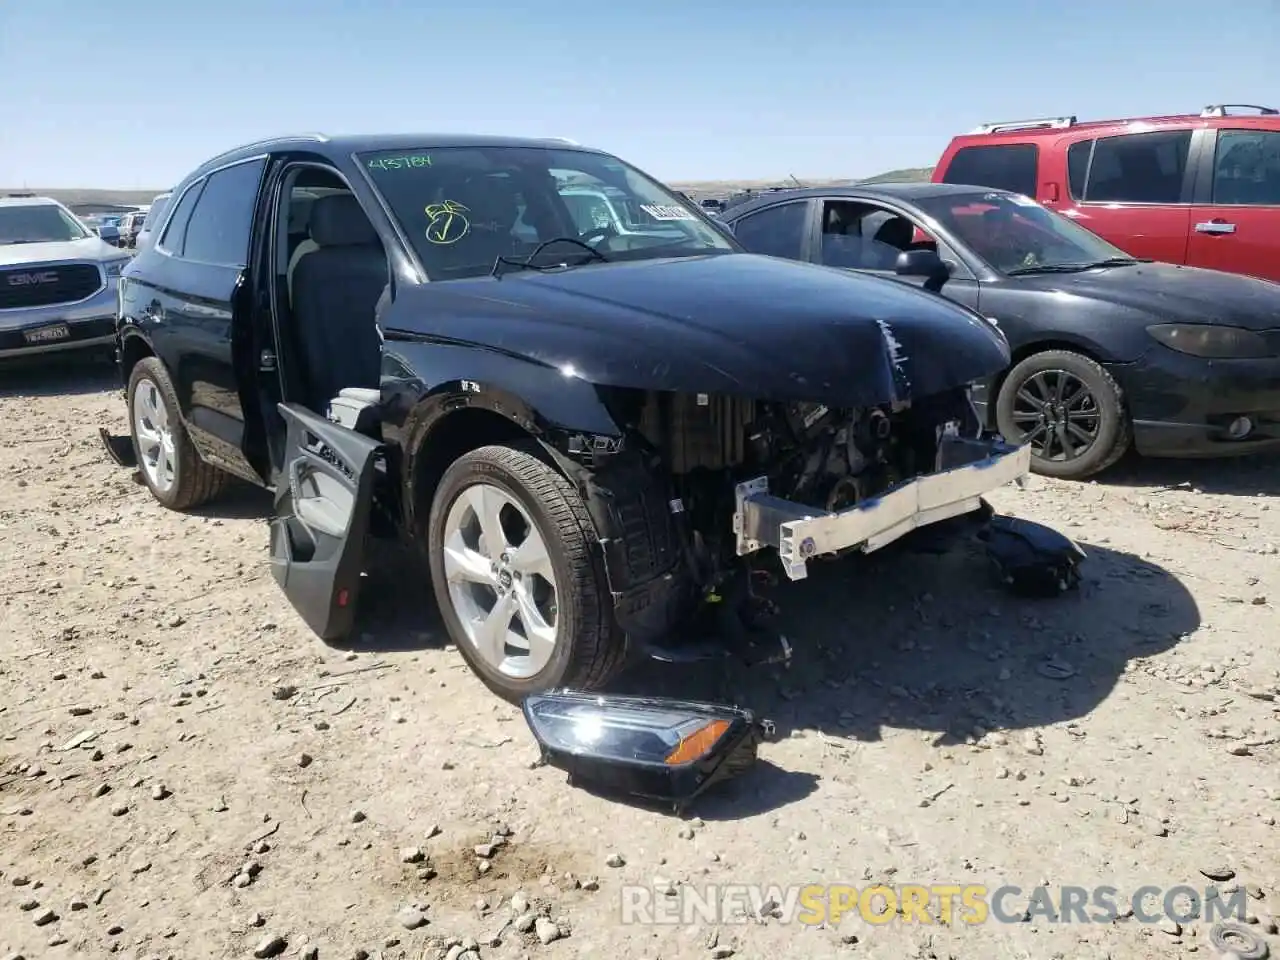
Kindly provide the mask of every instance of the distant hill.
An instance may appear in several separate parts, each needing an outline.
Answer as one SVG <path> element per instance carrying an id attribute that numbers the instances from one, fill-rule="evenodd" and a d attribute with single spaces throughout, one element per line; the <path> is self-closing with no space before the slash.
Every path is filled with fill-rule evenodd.
<path id="1" fill-rule="evenodd" d="M 85 204 L 115 204 L 131 206 L 149 205 L 156 195 L 165 192 L 165 188 L 150 190 L 115 190 L 111 189 L 15 187 L 16 188 L 0 188 L 0 197 L 12 193 L 29 193 L 53 198 L 69 206 Z"/>
<path id="2" fill-rule="evenodd" d="M 0 196 L 10 193 L 31 193 L 56 199 L 68 205 L 101 204 L 114 204 L 137 206 L 149 204 L 156 195 L 165 191 L 167 187 L 148 190 L 126 190 L 79 188 L 51 188 L 26 187 L 22 188 L 0 188 Z M 863 180 L 828 178 L 802 178 L 801 182 L 807 186 L 827 186 L 896 181 L 927 181 L 932 173 L 932 166 L 893 170 Z M 766 180 L 750 181 L 742 180 L 679 182 L 671 185 L 696 197 L 723 195 L 747 188 L 758 189 L 776 185 L 778 181 Z"/>

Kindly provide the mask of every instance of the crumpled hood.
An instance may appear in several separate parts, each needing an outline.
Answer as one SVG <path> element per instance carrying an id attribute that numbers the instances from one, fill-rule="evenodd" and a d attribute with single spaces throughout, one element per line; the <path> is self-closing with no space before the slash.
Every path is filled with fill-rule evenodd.
<path id="1" fill-rule="evenodd" d="M 836 406 L 861 406 L 925 396 L 993 375 L 1007 365 L 1010 353 L 1002 334 L 972 311 L 905 283 L 747 253 L 590 265 L 555 272 L 509 271 L 501 279 L 481 278 L 399 287 L 396 300 L 381 319 L 389 340 L 399 331 L 416 336 L 474 344 L 544 363 L 600 385 L 686 392 L 723 393 L 771 399 L 821 402 Z"/>
<path id="2" fill-rule="evenodd" d="M 1151 263 L 1091 270 L 1082 273 L 1020 277 L 1019 284 L 1047 290 L 1059 290 L 1074 295 L 1104 301 L 1150 314 L 1155 322 L 1219 322 L 1257 330 L 1280 328 L 1280 284 L 1218 271 L 1160 263 Z"/>
<path id="3" fill-rule="evenodd" d="M 0 243 L 0 268 L 24 265 L 30 263 L 45 263 L 76 260 L 100 261 L 123 259 L 128 255 L 96 236 L 73 241 L 30 243 Z"/>

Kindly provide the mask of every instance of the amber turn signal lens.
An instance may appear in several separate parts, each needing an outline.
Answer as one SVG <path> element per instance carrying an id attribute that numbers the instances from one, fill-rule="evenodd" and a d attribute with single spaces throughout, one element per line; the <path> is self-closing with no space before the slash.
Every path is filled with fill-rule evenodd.
<path id="1" fill-rule="evenodd" d="M 693 761 L 707 754 L 728 730 L 730 726 L 729 720 L 717 719 L 709 722 L 681 740 L 664 761 L 668 765 L 678 765 Z"/>

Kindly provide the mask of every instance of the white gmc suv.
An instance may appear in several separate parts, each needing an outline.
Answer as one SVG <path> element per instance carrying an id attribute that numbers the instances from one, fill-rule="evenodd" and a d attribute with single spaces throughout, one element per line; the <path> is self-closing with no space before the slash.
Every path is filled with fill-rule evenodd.
<path id="1" fill-rule="evenodd" d="M 108 355 L 113 350 L 118 277 L 131 258 L 127 253 L 103 241 L 61 203 L 49 198 L 30 196 L 0 197 L 0 360 L 59 351 L 98 350 Z"/>

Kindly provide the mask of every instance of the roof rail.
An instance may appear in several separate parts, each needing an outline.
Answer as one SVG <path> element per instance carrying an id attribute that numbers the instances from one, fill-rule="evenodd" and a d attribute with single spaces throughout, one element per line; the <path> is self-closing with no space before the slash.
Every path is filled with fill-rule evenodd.
<path id="1" fill-rule="evenodd" d="M 329 137 L 321 133 L 305 133 L 307 134 L 289 135 L 265 138 L 241 144 L 223 151 L 206 161 L 202 166 L 206 166 L 241 151 L 280 143 L 297 142 L 313 143 L 320 142 L 327 142 Z"/>
<path id="2" fill-rule="evenodd" d="M 1052 117 L 982 124 L 970 132 L 971 135 L 986 134 L 1015 130 L 1042 128 L 1064 128 L 1072 126 L 1077 122 L 1076 115 Z"/>
<path id="3" fill-rule="evenodd" d="M 1280 114 L 1280 109 L 1252 104 L 1216 104 L 1207 106 L 1200 113 L 1201 118 L 1226 117 L 1232 115 L 1227 112 L 1229 108 L 1241 108 L 1255 111 L 1262 116 L 1272 116 Z"/>

